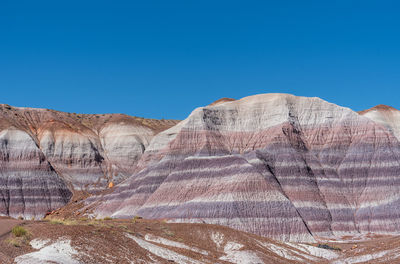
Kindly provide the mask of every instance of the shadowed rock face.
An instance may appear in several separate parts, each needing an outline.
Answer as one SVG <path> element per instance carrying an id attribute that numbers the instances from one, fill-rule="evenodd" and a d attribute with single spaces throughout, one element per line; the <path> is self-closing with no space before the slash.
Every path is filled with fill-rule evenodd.
<path id="1" fill-rule="evenodd" d="M 179 222 L 202 222 L 226 225 L 238 229 L 283 240 L 300 241 L 313 241 L 316 236 L 336 236 L 372 232 L 387 233 L 400 231 L 399 205 L 400 193 L 400 146 L 393 130 L 347 108 L 340 107 L 317 98 L 307 98 L 281 94 L 268 94 L 248 97 L 235 101 L 230 101 L 195 109 L 187 119 L 154 137 L 139 162 L 135 174 L 117 186 L 112 194 L 89 199 L 88 203 L 95 202 L 97 216 L 131 217 L 137 214 L 147 218 L 164 218 Z"/>
<path id="2" fill-rule="evenodd" d="M 45 212 L 59 207 L 68 202 L 74 191 L 82 190 L 92 192 L 106 189 L 109 182 L 118 183 L 132 174 L 137 162 L 151 139 L 156 133 L 177 123 L 172 120 L 152 120 L 127 116 L 120 114 L 94 115 L 81 115 L 42 109 L 22 108 L 16 108 L 5 105 L 0 105 L 0 215 L 21 216 L 29 218 L 34 217 L 42 217 Z"/>

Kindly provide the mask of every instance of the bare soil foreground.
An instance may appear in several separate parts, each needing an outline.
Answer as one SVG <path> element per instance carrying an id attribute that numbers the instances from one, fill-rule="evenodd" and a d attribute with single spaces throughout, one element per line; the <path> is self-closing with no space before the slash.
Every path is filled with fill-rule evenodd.
<path id="1" fill-rule="evenodd" d="M 23 221 L 19 220 L 4 217 L 0 217 L 0 238 L 4 236 L 5 235 L 10 232 L 13 227 Z"/>
<path id="2" fill-rule="evenodd" d="M 353 238 L 347 237 L 345 241 L 327 241 L 316 244 L 286 243 L 277 241 L 219 226 L 204 224 L 180 224 L 140 219 L 124 220 L 107 219 L 99 220 L 84 219 L 64 220 L 24 221 L 5 219 L 0 219 L 0 227 L 2 235 L 0 239 L 0 263 L 73 263 L 212 263 L 388 263 L 400 263 L 400 237 L 373 237 Z M 15 225 L 19 225 L 27 233 L 11 231 Z"/>

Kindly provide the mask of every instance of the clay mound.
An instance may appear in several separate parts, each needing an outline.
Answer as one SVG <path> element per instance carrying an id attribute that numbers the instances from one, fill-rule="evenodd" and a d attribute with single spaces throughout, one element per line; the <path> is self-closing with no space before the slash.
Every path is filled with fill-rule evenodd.
<path id="1" fill-rule="evenodd" d="M 112 193 L 87 200 L 88 204 L 95 207 L 94 214 L 100 217 L 109 216 L 125 218 L 137 215 L 155 219 L 166 218 L 176 222 L 201 222 L 224 225 L 256 234 L 288 241 L 314 241 L 318 236 L 336 237 L 344 234 L 351 235 L 373 232 L 380 233 L 398 232 L 400 224 L 397 214 L 400 197 L 400 184 L 397 179 L 400 168 L 400 145 L 398 139 L 385 127 L 349 109 L 332 104 L 318 98 L 298 97 L 286 94 L 267 94 L 248 97 L 225 104 L 197 108 L 182 122 L 156 136 L 139 161 L 137 173 L 114 188 Z"/>
<path id="2" fill-rule="evenodd" d="M 97 192 L 108 188 L 109 182 L 118 183 L 130 176 L 134 171 L 136 164 L 151 140 L 159 132 L 174 125 L 179 121 L 171 120 L 161 120 L 147 119 L 118 114 L 89 115 L 85 114 L 67 113 L 46 109 L 24 108 L 15 107 L 0 104 L 0 214 L 9 215 L 15 217 L 42 217 L 46 212 L 65 205 L 75 191 Z"/>

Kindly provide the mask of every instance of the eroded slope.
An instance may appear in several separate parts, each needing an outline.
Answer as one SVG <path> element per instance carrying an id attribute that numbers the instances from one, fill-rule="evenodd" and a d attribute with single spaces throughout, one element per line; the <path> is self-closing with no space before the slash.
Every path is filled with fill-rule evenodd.
<path id="1" fill-rule="evenodd" d="M 400 170 L 400 151 L 399 142 L 392 132 L 385 127 L 347 108 L 340 107 L 317 98 L 308 98 L 282 94 L 268 94 L 248 97 L 235 101 L 224 102 L 196 109 L 187 119 L 154 137 L 138 164 L 137 173 L 119 185 L 113 193 L 100 197 L 89 199 L 90 206 L 96 206 L 94 214 L 98 216 L 129 217 L 140 215 L 147 218 L 163 218 L 178 222 L 201 222 L 226 225 L 241 230 L 289 241 L 315 241 L 315 237 L 322 236 L 332 237 L 372 232 L 385 233 L 398 232 L 400 228 L 398 204 L 400 197 L 398 174 Z"/>
<path id="2" fill-rule="evenodd" d="M 177 123 L 172 120 L 153 120 L 138 118 L 120 114 L 86 115 L 66 113 L 46 109 L 18 108 L 0 104 L 0 214 L 16 217 L 41 217 L 48 211 L 64 205 L 75 191 L 85 191 L 92 192 L 106 189 L 110 183 L 116 184 L 132 174 L 136 164 L 153 136 L 160 131 Z"/>

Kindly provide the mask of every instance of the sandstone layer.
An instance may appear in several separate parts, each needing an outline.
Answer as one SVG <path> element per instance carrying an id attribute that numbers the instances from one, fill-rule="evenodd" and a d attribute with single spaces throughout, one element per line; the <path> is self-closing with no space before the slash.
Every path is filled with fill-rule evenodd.
<path id="1" fill-rule="evenodd" d="M 122 219 L 139 215 L 146 218 L 165 219 L 176 222 L 200 222 L 224 225 L 249 232 L 288 241 L 315 241 L 315 237 L 329 237 L 370 233 L 391 233 L 400 231 L 399 205 L 400 193 L 399 175 L 400 167 L 400 146 L 395 129 L 346 108 L 315 98 L 298 97 L 285 94 L 267 94 L 247 97 L 240 100 L 223 102 L 195 109 L 187 119 L 154 137 L 138 163 L 135 174 L 118 185 L 112 193 L 87 200 L 88 205 L 95 208 L 94 213 L 97 217 L 110 216 Z"/>
<path id="2" fill-rule="evenodd" d="M 75 191 L 85 191 L 92 192 L 104 190 L 110 182 L 116 184 L 130 176 L 133 172 L 136 164 L 151 139 L 156 133 L 177 123 L 172 120 L 153 120 L 140 118 L 119 114 L 89 115 L 66 113 L 45 109 L 21 108 L 12 107 L 8 105 L 0 105 L 0 215 L 7 215 L 15 217 L 42 217 L 47 211 L 55 209 L 66 204 Z"/>

